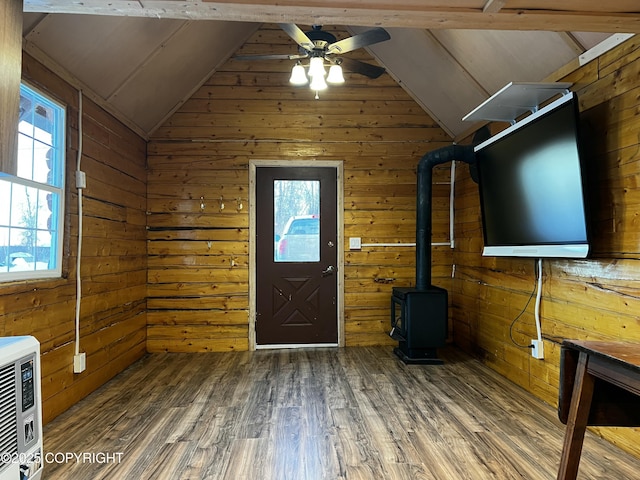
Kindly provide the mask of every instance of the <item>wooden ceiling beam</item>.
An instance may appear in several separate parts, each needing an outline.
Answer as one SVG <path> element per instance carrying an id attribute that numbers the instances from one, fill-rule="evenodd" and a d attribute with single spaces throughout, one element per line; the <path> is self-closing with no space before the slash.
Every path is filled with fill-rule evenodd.
<path id="1" fill-rule="evenodd" d="M 330 0 L 287 0 L 280 2 L 265 0 L 223 1 L 167 0 L 88 0 L 80 2 L 69 0 L 25 0 L 24 12 L 63 13 L 168 18 L 198 20 L 202 19 L 266 23 L 297 23 L 303 25 L 319 24 L 397 27 L 433 29 L 535 30 L 558 31 L 576 31 L 622 33 L 640 33 L 640 4 L 632 11 L 621 12 L 615 10 L 615 2 L 600 2 L 598 9 L 577 11 L 575 0 L 555 1 L 553 9 L 507 8 L 508 2 L 500 0 L 426 0 L 399 0 L 392 2 L 377 0 L 351 0 L 343 3 Z"/>

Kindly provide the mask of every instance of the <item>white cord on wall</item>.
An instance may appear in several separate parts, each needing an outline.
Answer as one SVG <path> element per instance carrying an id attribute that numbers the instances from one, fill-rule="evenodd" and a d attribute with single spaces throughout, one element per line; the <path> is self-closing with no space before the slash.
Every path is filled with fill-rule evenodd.
<path id="1" fill-rule="evenodd" d="M 544 357 L 543 343 L 541 330 L 540 309 L 542 290 L 542 260 L 541 258 L 537 260 L 537 276 L 538 274 L 537 282 L 537 286 L 536 299 L 534 313 L 536 327 L 537 337 L 537 344 L 534 349 L 534 357 L 539 359 L 543 359 Z"/>
<path id="2" fill-rule="evenodd" d="M 83 130 L 82 126 L 83 108 L 83 95 L 81 90 L 79 90 L 78 123 L 78 144 L 77 159 L 76 182 L 78 201 L 78 237 L 77 250 L 76 273 L 76 297 L 75 320 L 75 346 L 74 371 L 77 373 L 85 369 L 76 366 L 76 359 L 80 354 L 80 311 L 82 294 L 81 283 L 81 266 L 83 230 L 83 190 L 86 186 L 86 181 L 85 176 L 80 167 L 81 163 L 83 144 Z"/>
<path id="3" fill-rule="evenodd" d="M 542 259 L 538 259 L 538 265 L 537 272 L 538 276 L 537 281 L 537 289 L 535 307 L 534 311 L 536 327 L 538 341 L 542 342 L 541 326 L 540 315 L 540 309 L 542 286 Z"/>

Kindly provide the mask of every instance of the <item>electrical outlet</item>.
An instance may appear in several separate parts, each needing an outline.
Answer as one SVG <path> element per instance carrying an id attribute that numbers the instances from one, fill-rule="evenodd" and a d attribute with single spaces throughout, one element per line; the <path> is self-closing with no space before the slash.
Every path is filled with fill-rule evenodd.
<path id="1" fill-rule="evenodd" d="M 83 352 L 76 355 L 74 355 L 74 373 L 82 373 L 85 369 L 86 371 L 86 354 L 87 353 Z"/>
<path id="2" fill-rule="evenodd" d="M 537 359 L 544 359 L 544 345 L 542 340 L 539 340 L 536 339 L 532 340 L 532 356 Z"/>

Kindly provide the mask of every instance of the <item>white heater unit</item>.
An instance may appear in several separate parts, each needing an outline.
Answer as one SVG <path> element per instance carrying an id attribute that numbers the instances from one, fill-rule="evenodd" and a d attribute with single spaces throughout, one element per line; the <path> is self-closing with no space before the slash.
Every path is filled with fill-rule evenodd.
<path id="1" fill-rule="evenodd" d="M 42 476 L 43 462 L 40 367 L 40 345 L 34 337 L 28 336 L 0 337 L 0 480 L 39 480 Z"/>

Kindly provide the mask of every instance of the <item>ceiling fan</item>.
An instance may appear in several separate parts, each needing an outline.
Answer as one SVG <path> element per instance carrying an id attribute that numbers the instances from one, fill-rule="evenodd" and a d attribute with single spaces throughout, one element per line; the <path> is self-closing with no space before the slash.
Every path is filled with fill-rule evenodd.
<path id="1" fill-rule="evenodd" d="M 391 39 L 390 35 L 385 29 L 378 27 L 338 41 L 334 35 L 322 29 L 321 25 L 313 25 L 311 31 L 303 32 L 296 24 L 277 24 L 299 45 L 298 54 L 247 55 L 234 57 L 240 60 L 268 60 L 285 59 L 298 60 L 292 71 L 291 82 L 299 85 L 308 83 L 307 73 L 310 79 L 310 86 L 312 90 L 325 90 L 326 82 L 333 83 L 344 83 L 341 66 L 355 73 L 361 74 L 371 78 L 377 78 L 385 72 L 384 68 L 341 56 L 345 53 Z M 331 67 L 325 83 L 324 61 L 328 63 Z M 303 66 L 300 60 L 310 58 L 308 67 Z M 308 68 L 308 74 L 304 69 Z"/>

